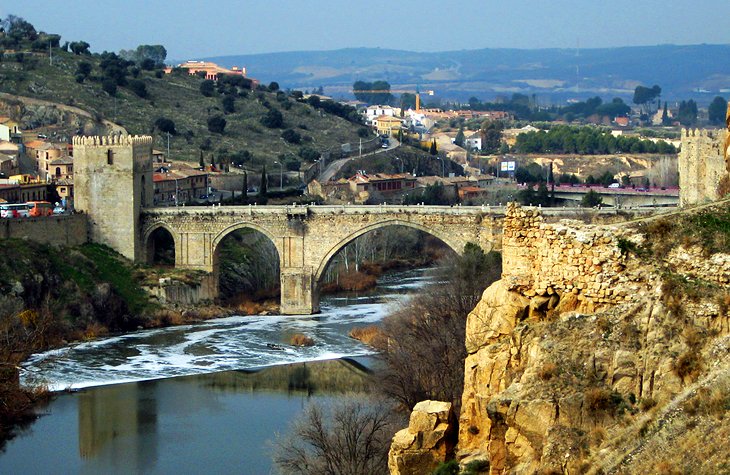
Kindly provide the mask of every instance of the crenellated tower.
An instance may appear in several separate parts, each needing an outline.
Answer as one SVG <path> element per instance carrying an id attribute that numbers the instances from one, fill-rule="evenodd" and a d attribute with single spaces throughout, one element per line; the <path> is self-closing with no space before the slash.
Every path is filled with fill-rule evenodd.
<path id="1" fill-rule="evenodd" d="M 717 200 L 719 196 L 719 185 L 722 179 L 728 172 L 725 161 L 725 144 L 728 134 L 727 130 L 683 129 L 681 133 L 681 148 L 678 159 L 680 194 L 680 205 L 684 206 Z"/>
<path id="2" fill-rule="evenodd" d="M 146 136 L 112 135 L 114 136 L 77 136 L 73 138 L 74 156 L 74 198 L 75 209 L 88 214 L 91 237 L 93 241 L 108 245 L 129 259 L 138 260 L 141 256 L 141 250 L 139 232 L 139 217 L 141 209 L 152 204 L 153 195 L 152 154 L 152 137 Z"/>

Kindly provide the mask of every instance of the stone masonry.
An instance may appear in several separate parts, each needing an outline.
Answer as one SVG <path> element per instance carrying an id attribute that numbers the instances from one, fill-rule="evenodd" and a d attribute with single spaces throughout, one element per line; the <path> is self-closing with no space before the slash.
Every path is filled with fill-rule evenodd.
<path id="1" fill-rule="evenodd" d="M 556 224 L 544 224 L 540 211 L 521 208 L 517 205 L 509 204 L 505 218 L 502 244 L 503 260 L 503 278 L 507 279 L 511 288 L 519 290 L 527 296 L 571 293 L 597 304 L 617 303 L 627 298 L 619 283 L 622 279 L 623 259 L 618 244 L 618 238 L 607 230 L 596 227 L 583 226 L 579 223 L 566 220 Z"/>
<path id="2" fill-rule="evenodd" d="M 165 228 L 174 239 L 176 267 L 204 270 L 217 276 L 218 266 L 217 251 L 220 243 L 226 236 L 237 229 L 248 228 L 261 232 L 271 240 L 279 253 L 281 274 L 281 312 L 288 314 L 308 314 L 318 311 L 318 282 L 332 257 L 355 238 L 370 231 L 387 226 L 402 225 L 424 231 L 440 239 L 459 254 L 468 242 L 478 243 L 484 250 L 499 249 L 501 245 L 502 209 L 491 212 L 477 207 L 317 206 L 251 206 L 245 207 L 158 208 L 145 210 L 142 215 L 141 234 L 147 256 L 151 254 L 152 244 L 150 236 L 156 229 Z"/>
<path id="3" fill-rule="evenodd" d="M 724 145 L 728 132 L 724 130 L 683 129 L 681 133 L 682 146 L 679 154 L 680 206 L 692 205 L 720 199 L 718 188 L 723 177 L 727 177 L 730 170 L 725 160 L 725 154 Z"/>
<path id="4" fill-rule="evenodd" d="M 153 189 L 152 168 L 152 138 L 148 136 L 115 135 L 106 137 L 73 137 L 75 204 L 76 210 L 88 214 L 91 240 L 108 245 L 131 260 L 138 260 L 141 256 L 139 217 L 142 208 L 152 204 Z"/>

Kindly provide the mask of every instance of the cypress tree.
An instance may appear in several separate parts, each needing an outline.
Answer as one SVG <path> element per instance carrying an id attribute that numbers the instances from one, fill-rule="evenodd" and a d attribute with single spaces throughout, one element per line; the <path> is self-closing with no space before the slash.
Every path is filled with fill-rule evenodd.
<path id="1" fill-rule="evenodd" d="M 261 183 L 259 191 L 259 196 L 266 196 L 267 190 L 267 179 L 266 168 L 264 164 L 262 168 Z"/>

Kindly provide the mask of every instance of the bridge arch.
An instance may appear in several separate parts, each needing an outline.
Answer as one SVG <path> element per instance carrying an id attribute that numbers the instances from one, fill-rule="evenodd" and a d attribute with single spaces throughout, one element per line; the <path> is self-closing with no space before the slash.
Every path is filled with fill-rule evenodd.
<path id="1" fill-rule="evenodd" d="M 282 250 L 279 241 L 268 229 L 251 222 L 242 221 L 229 226 L 217 233 L 213 238 L 211 243 L 211 247 L 213 258 L 213 267 L 215 272 L 217 255 L 220 243 L 229 235 L 234 232 L 241 229 L 251 229 L 260 233 L 267 237 L 276 249 L 281 263 Z"/>
<path id="2" fill-rule="evenodd" d="M 174 232 L 168 224 L 164 222 L 156 222 L 148 226 L 143 236 L 142 241 L 144 253 L 144 262 L 148 264 L 152 264 L 154 259 L 155 249 L 155 244 L 154 235 L 161 230 L 163 230 L 172 237 L 173 243 L 174 259 L 174 263 L 177 267 L 180 245 L 180 239 L 178 233 Z"/>
<path id="3" fill-rule="evenodd" d="M 327 252 L 322 259 L 316 271 L 314 278 L 314 283 L 319 282 L 327 267 L 334 256 L 347 245 L 359 237 L 372 231 L 391 226 L 402 226 L 416 229 L 435 237 L 441 241 L 458 254 L 463 254 L 463 244 L 442 234 L 442 233 L 423 225 L 416 223 L 399 219 L 389 219 L 365 226 L 350 234 L 346 237 L 342 239 Z"/>

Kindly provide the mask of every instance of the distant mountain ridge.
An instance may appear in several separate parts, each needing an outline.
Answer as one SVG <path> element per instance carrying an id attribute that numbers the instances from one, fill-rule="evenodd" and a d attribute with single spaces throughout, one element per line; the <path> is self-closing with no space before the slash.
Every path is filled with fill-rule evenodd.
<path id="1" fill-rule="evenodd" d="M 571 98 L 583 98 L 598 95 L 605 97 L 619 96 L 630 99 L 636 86 L 659 84 L 662 88 L 662 98 L 671 101 L 693 98 L 701 103 L 710 102 L 715 95 L 730 94 L 730 62 L 723 60 L 730 55 L 730 45 L 669 45 L 584 49 L 486 49 L 439 52 L 417 52 L 372 48 L 352 48 L 327 51 L 305 51 L 201 58 L 229 67 L 235 65 L 246 67 L 250 75 L 266 83 L 275 79 L 283 88 L 310 89 L 323 86 L 327 94 L 344 97 L 356 80 L 387 80 L 393 87 L 433 89 L 441 99 L 467 100 L 471 95 L 486 100 L 499 95 L 510 95 L 515 92 L 534 94 L 558 103 Z"/>

